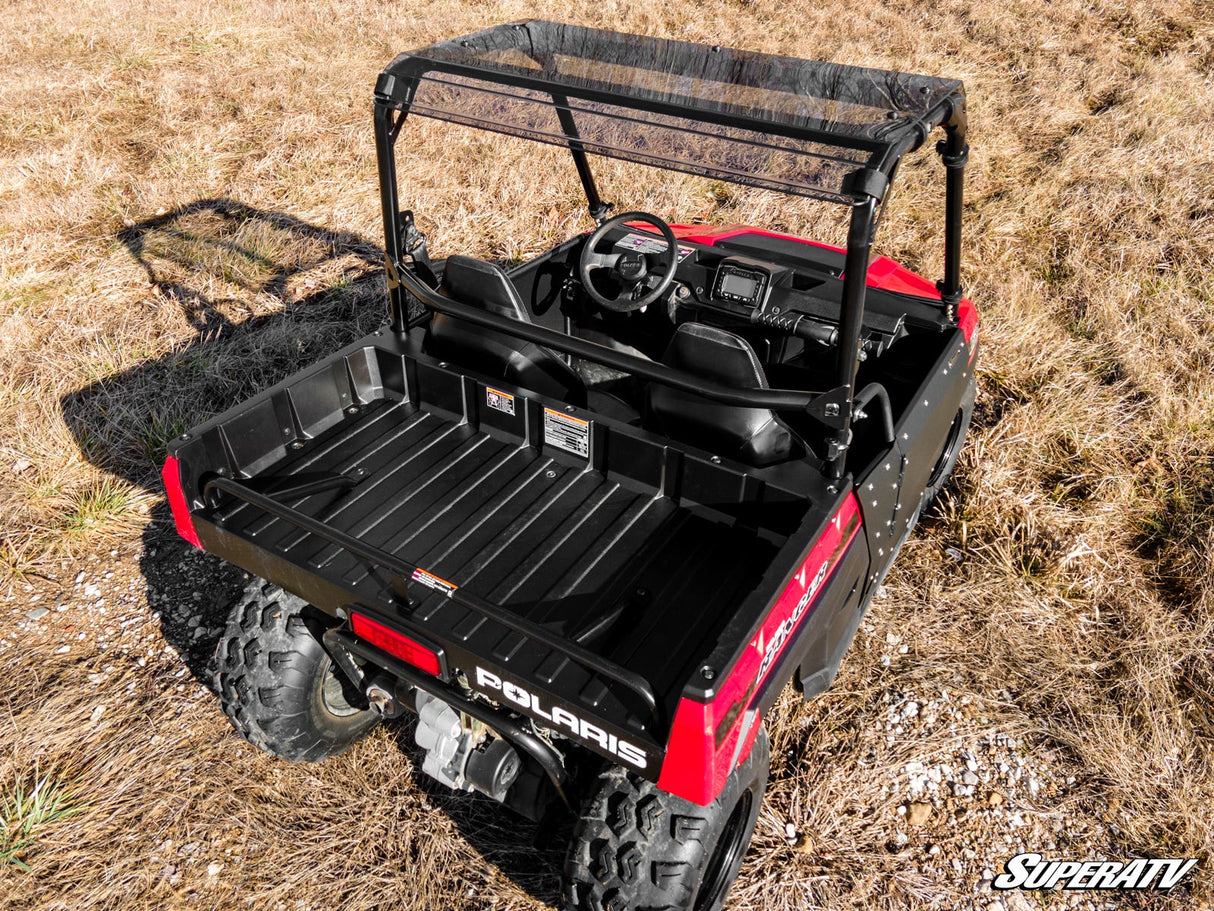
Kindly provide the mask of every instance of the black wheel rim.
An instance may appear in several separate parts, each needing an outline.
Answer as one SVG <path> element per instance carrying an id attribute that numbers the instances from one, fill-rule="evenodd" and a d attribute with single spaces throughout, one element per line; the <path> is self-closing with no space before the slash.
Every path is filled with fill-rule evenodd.
<path id="1" fill-rule="evenodd" d="M 748 824 L 754 797 L 751 791 L 747 790 L 740 797 L 732 811 L 706 867 L 704 876 L 692 911 L 704 911 L 716 905 L 729 887 L 746 846 Z"/>

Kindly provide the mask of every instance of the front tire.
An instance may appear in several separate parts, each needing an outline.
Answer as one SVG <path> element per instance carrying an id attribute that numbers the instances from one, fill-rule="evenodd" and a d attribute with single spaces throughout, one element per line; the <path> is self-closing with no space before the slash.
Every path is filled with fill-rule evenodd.
<path id="1" fill-rule="evenodd" d="M 224 712 L 237 732 L 252 744 L 280 758 L 297 762 L 318 761 L 343 751 L 365 735 L 379 719 L 334 664 L 317 637 L 320 631 L 319 618 L 303 600 L 261 579 L 255 579 L 232 608 L 224 635 L 217 646 L 215 682 Z"/>
<path id="2" fill-rule="evenodd" d="M 675 909 L 691 911 L 719 911 L 739 869 L 754 830 L 768 776 L 769 744 L 765 729 L 761 728 L 747 760 L 732 772 L 721 795 L 705 808 L 658 789 L 654 784 L 615 766 L 600 775 L 597 791 L 591 796 L 577 822 L 565 867 L 564 897 L 566 911 L 636 911 L 640 909 Z"/>

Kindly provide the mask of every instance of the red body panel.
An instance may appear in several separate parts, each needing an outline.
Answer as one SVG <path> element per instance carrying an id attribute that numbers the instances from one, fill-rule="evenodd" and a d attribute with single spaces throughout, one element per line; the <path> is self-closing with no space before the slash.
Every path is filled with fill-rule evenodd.
<path id="1" fill-rule="evenodd" d="M 971 358 L 976 350 L 973 341 L 978 321 L 978 313 L 973 303 L 967 299 L 962 299 L 958 306 L 958 317 L 959 325 L 967 344 L 971 349 Z"/>
<path id="2" fill-rule="evenodd" d="M 175 457 L 168 456 L 162 470 L 162 479 L 165 487 L 167 498 L 174 520 L 176 529 L 179 535 L 193 545 L 201 549 L 201 543 L 194 527 L 180 478 L 179 464 Z"/>
<path id="3" fill-rule="evenodd" d="M 774 603 L 757 634 L 708 704 L 684 698 L 679 701 L 658 783 L 660 788 L 703 806 L 717 798 L 734 766 L 745 758 L 758 731 L 757 719 L 747 730 L 747 741 L 739 746 L 740 720 L 809 613 L 860 527 L 858 502 L 850 492 Z"/>

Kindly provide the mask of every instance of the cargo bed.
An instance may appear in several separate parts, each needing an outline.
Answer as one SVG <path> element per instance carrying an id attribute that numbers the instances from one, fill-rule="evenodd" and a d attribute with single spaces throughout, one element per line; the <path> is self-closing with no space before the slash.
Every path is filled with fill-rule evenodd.
<path id="1" fill-rule="evenodd" d="M 375 336 L 202 426 L 173 448 L 203 546 L 293 590 L 305 591 L 329 613 L 369 604 L 441 648 L 451 666 L 470 674 L 473 664 L 511 675 L 561 700 L 575 699 L 618 728 L 645 734 L 657 749 L 684 682 L 712 651 L 725 657 L 737 650 L 804 548 L 786 544 L 798 528 L 821 525 L 823 513 L 806 494 L 823 483 L 803 462 L 762 470 L 730 463 L 644 431 L 506 387 L 496 388 L 396 341 Z M 629 675 L 647 684 L 654 706 L 634 687 Z"/>

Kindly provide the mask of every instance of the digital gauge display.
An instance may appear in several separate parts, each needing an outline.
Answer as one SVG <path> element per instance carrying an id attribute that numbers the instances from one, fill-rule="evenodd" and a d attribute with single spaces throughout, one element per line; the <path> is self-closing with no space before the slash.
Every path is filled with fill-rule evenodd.
<path id="1" fill-rule="evenodd" d="M 760 304 L 769 276 L 759 269 L 744 268 L 729 262 L 724 262 L 718 267 L 713 292 L 714 297 L 722 301 L 749 306 Z"/>
<path id="2" fill-rule="evenodd" d="M 754 300 L 756 292 L 761 283 L 758 278 L 747 275 L 732 272 L 723 275 L 720 284 L 720 290 L 725 295 L 746 300 Z"/>

